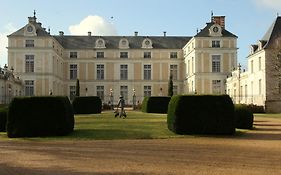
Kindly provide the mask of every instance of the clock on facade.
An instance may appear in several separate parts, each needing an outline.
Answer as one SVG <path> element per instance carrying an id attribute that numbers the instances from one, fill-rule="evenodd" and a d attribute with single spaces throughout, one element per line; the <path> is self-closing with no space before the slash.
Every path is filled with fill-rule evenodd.
<path id="1" fill-rule="evenodd" d="M 213 32 L 216 32 L 214 33 L 218 32 L 219 28 L 218 30 L 218 27 L 214 26 L 216 27 L 213 27 Z"/>
<path id="2" fill-rule="evenodd" d="M 28 32 L 32 32 L 33 31 L 33 27 L 32 26 L 28 26 L 27 29 Z"/>

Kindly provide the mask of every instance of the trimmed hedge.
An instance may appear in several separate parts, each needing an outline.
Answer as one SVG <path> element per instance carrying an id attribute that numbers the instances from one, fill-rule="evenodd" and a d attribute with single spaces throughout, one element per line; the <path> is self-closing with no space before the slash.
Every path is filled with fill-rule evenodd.
<path id="1" fill-rule="evenodd" d="M 4 108 L 0 108 L 0 132 L 5 132 L 6 130 L 7 115 L 8 109 L 7 107 L 2 107 Z"/>
<path id="2" fill-rule="evenodd" d="M 253 113 L 249 110 L 247 105 L 243 105 L 239 104 L 241 105 L 235 105 L 235 114 L 236 124 L 236 128 L 243 129 L 252 129 L 253 127 L 253 122 L 254 118 Z"/>
<path id="3" fill-rule="evenodd" d="M 142 103 L 142 112 L 151 113 L 160 113 L 167 114 L 169 102 L 170 102 L 171 97 L 165 96 L 153 96 L 151 97 L 145 97 Z"/>
<path id="4" fill-rule="evenodd" d="M 101 99 L 97 96 L 87 96 L 85 97 L 75 97 L 72 104 L 74 111 L 75 114 L 92 114 L 101 113 L 102 109 L 102 103 Z"/>
<path id="5" fill-rule="evenodd" d="M 168 128 L 172 131 L 178 134 L 235 134 L 235 129 L 234 106 L 231 98 L 227 95 L 222 95 L 218 96 L 212 95 L 189 95 L 183 96 L 179 95 L 177 96 L 173 96 L 169 104 L 167 120 Z"/>
<path id="6" fill-rule="evenodd" d="M 7 121 L 7 133 L 8 137 L 30 137 L 47 136 L 66 135 L 72 132 L 74 128 L 74 116 L 72 107 L 68 97 L 61 97 L 51 96 L 41 97 L 35 96 L 37 97 L 18 97 L 13 99 L 9 106 L 8 116 Z"/>
<path id="7" fill-rule="evenodd" d="M 265 111 L 264 106 L 260 106 L 252 104 L 248 104 L 246 105 L 245 103 L 245 105 L 248 109 L 250 112 L 255 113 L 265 113 Z"/>

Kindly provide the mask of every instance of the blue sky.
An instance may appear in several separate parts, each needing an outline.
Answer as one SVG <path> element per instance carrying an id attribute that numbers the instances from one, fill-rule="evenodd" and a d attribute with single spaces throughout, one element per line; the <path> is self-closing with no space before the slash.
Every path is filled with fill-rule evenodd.
<path id="1" fill-rule="evenodd" d="M 61 29 L 66 34 L 87 34 L 86 31 L 91 30 L 93 34 L 100 35 L 133 35 L 134 31 L 138 31 L 140 35 L 162 35 L 163 31 L 167 31 L 167 35 L 180 36 L 191 36 L 195 35 L 197 29 L 205 28 L 205 23 L 210 21 L 211 11 L 216 15 L 221 15 L 226 16 L 226 29 L 238 36 L 238 61 L 245 65 L 249 49 L 249 45 L 257 42 L 264 34 L 275 19 L 278 12 L 281 16 L 281 0 L 198 0 L 194 1 L 188 0 L 89 0 L 72 1 L 68 0 L 61 0 L 57 1 L 51 0 L 47 1 L 33 0 L 1 0 L 0 21 L 0 65 L 3 66 L 7 61 L 7 42 L 6 35 L 11 33 L 24 26 L 27 22 L 27 16 L 33 16 L 34 8 L 38 19 L 46 28 L 51 27 L 51 34 L 57 34 Z"/>

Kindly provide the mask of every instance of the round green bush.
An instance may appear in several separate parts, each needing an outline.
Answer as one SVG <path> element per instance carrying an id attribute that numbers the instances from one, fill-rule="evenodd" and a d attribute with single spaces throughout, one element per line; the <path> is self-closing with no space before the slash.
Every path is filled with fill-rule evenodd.
<path id="1" fill-rule="evenodd" d="M 177 96 L 173 96 L 169 104 L 167 119 L 168 128 L 172 131 L 178 134 L 235 134 L 235 129 L 234 106 L 232 101 L 230 97 L 226 95 L 179 95 Z"/>
<path id="2" fill-rule="evenodd" d="M 84 97 L 75 97 L 75 98 L 72 103 L 73 109 L 75 114 L 92 114 L 101 113 L 102 109 L 102 103 L 101 99 L 97 96 L 88 96 Z"/>
<path id="3" fill-rule="evenodd" d="M 66 135 L 73 131 L 74 127 L 74 116 L 72 107 L 68 97 L 60 97 L 52 96 L 41 97 L 38 96 L 34 97 L 17 97 L 13 99 L 9 106 L 7 122 L 7 133 L 8 137 L 30 137 L 47 136 Z"/>

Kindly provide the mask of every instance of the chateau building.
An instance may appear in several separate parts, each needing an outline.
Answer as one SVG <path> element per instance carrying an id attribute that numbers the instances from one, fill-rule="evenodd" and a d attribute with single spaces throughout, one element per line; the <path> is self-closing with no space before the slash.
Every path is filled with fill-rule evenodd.
<path id="1" fill-rule="evenodd" d="M 250 46 L 250 52 L 248 58 L 248 71 L 241 72 L 241 68 L 239 66 L 237 70 L 232 72 L 232 76 L 227 79 L 227 92 L 233 99 L 234 103 L 251 104 L 260 105 L 265 107 L 266 112 L 273 113 L 281 113 L 281 66 L 280 55 L 281 47 L 280 43 L 281 29 L 281 17 L 277 17 L 276 19 L 265 34 L 263 38 L 256 43 Z"/>
<path id="2" fill-rule="evenodd" d="M 72 98 L 75 94 L 76 79 L 80 79 L 80 96 L 95 95 L 100 96 L 103 102 L 112 102 L 116 103 L 120 95 L 124 96 L 126 103 L 131 104 L 137 101 L 141 102 L 144 96 L 150 96 L 167 95 L 169 75 L 172 75 L 174 86 L 174 94 L 195 93 L 205 94 L 214 93 L 225 93 L 225 81 L 227 76 L 231 74 L 231 70 L 237 64 L 237 48 L 236 43 L 237 37 L 225 29 L 224 20 L 224 16 L 213 16 L 211 22 L 202 30 L 192 37 L 188 36 L 167 36 L 166 32 L 161 36 L 139 36 L 137 31 L 131 36 L 93 36 L 90 31 L 88 35 L 82 36 L 65 35 L 62 31 L 57 35 L 51 35 L 34 16 L 28 18 L 28 23 L 22 28 L 8 36 L 8 65 L 14 68 L 15 75 L 21 77 L 24 82 L 24 95 L 28 96 L 37 95 L 66 95 Z"/>

